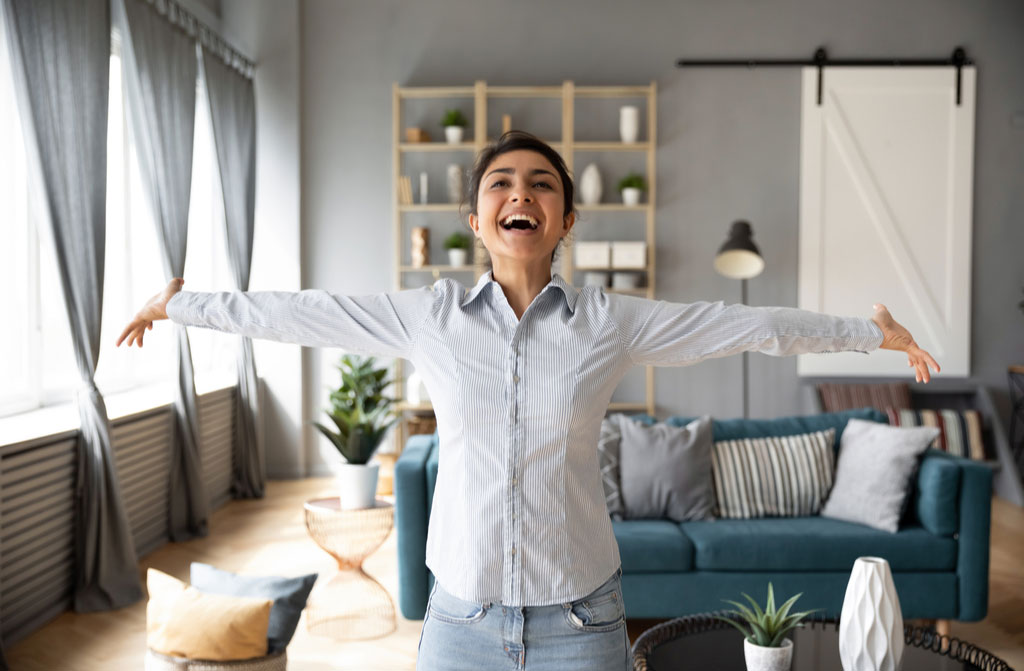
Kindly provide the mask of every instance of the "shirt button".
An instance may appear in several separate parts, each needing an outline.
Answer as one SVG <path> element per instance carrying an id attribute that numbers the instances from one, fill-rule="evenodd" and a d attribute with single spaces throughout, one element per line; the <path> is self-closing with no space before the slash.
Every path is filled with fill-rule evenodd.
<path id="1" fill-rule="evenodd" d="M 513 487 L 517 485 L 517 478 L 512 477 L 514 478 L 511 479 L 511 483 Z"/>
<path id="2" fill-rule="evenodd" d="M 520 379 L 518 375 L 514 375 L 513 377 L 513 381 L 516 383 L 518 383 Z"/>
<path id="3" fill-rule="evenodd" d="M 516 553 L 516 548 L 513 547 L 510 553 L 513 555 L 517 554 Z"/>

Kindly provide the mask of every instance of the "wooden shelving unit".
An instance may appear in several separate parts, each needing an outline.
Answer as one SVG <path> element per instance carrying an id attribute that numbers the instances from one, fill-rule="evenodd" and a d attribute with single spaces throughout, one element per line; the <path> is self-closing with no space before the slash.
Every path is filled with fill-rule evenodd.
<path id="1" fill-rule="evenodd" d="M 459 268 L 442 264 L 414 267 L 402 254 L 408 232 L 403 225 L 404 214 L 422 212 L 458 212 L 460 205 L 449 203 L 401 204 L 398 193 L 404 158 L 421 153 L 465 153 L 469 162 L 495 138 L 488 136 L 488 103 L 492 100 L 513 98 L 526 99 L 554 99 L 561 103 L 561 138 L 541 137 L 562 155 L 571 174 L 575 175 L 575 156 L 577 152 L 637 152 L 646 154 L 647 201 L 634 207 L 612 202 L 595 205 L 576 204 L 580 213 L 636 212 L 645 214 L 645 239 L 647 246 L 647 266 L 642 269 L 629 269 L 642 272 L 645 286 L 635 289 L 606 289 L 607 292 L 654 298 L 656 246 L 655 226 L 657 119 L 657 84 L 652 81 L 648 86 L 577 86 L 570 80 L 559 86 L 490 86 L 484 81 L 477 81 L 471 86 L 441 87 L 400 87 L 397 83 L 393 85 L 393 171 L 392 194 L 395 241 L 395 289 L 413 288 L 404 281 L 406 275 L 429 273 L 435 280 L 443 276 L 451 276 L 471 287 L 486 270 L 484 249 L 478 240 L 474 240 L 473 266 Z M 593 98 L 644 99 L 646 106 L 646 138 L 628 144 L 618 141 L 576 141 L 575 136 L 576 101 Z M 466 129 L 471 139 L 455 144 L 440 142 L 409 143 L 405 141 L 402 113 L 403 101 L 416 99 L 473 100 L 472 125 Z M 653 367 L 646 369 L 646 398 L 641 402 L 613 402 L 608 410 L 655 413 Z M 574 266 L 573 233 L 569 234 L 566 247 L 562 252 L 560 274 L 572 283 L 575 271 L 587 269 Z M 395 368 L 396 392 L 400 398 L 404 398 L 403 360 L 397 360 Z M 400 412 L 431 413 L 430 404 L 412 405 L 403 401 L 396 406 Z M 404 421 L 396 424 L 396 448 L 400 453 L 405 443 Z M 609 129 L 609 136 L 618 136 L 618 127 Z"/>

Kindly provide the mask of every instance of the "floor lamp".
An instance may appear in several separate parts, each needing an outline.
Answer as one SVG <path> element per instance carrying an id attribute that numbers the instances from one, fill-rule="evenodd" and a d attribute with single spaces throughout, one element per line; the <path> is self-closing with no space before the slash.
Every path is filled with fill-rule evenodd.
<path id="1" fill-rule="evenodd" d="M 715 271 L 728 278 L 741 280 L 741 303 L 747 304 L 747 279 L 755 277 L 764 270 L 765 263 L 752 239 L 752 229 L 748 221 L 739 220 L 732 224 L 727 239 L 719 249 L 714 261 Z M 742 357 L 743 383 L 743 419 L 749 418 L 749 383 L 748 352 L 743 352 Z"/>

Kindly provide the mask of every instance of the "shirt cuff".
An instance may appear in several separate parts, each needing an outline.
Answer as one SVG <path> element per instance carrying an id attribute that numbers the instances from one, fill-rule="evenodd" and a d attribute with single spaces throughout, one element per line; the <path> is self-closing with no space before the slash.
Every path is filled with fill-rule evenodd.
<path id="1" fill-rule="evenodd" d="M 863 322 L 864 326 L 864 336 L 856 336 L 851 340 L 850 350 L 867 354 L 871 351 L 879 348 L 884 339 L 884 335 L 879 327 L 874 321 L 869 318 L 856 318 Z"/>
<path id="2" fill-rule="evenodd" d="M 169 319 L 174 322 L 185 325 L 189 325 L 194 324 L 197 320 L 198 314 L 198 310 L 191 306 L 190 297 L 196 292 L 179 291 L 170 298 L 165 307 L 165 311 Z"/>

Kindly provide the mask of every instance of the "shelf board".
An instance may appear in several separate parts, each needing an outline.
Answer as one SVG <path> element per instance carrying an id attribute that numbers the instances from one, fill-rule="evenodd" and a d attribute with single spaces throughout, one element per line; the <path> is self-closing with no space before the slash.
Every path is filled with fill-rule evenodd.
<path id="1" fill-rule="evenodd" d="M 491 86 L 487 87 L 486 92 L 487 97 L 491 97 L 500 98 L 504 97 L 541 98 L 562 98 L 563 94 L 563 88 L 560 84 L 556 86 Z"/>
<path id="2" fill-rule="evenodd" d="M 462 266 L 440 265 L 427 265 L 418 267 L 409 265 L 400 266 L 400 271 L 405 272 L 474 272 L 473 265 Z"/>
<path id="3" fill-rule="evenodd" d="M 645 97 L 651 94 L 652 88 L 649 86 L 575 86 L 574 91 L 576 97 L 591 98 Z"/>
<path id="4" fill-rule="evenodd" d="M 398 88 L 398 94 L 400 98 L 428 98 L 451 97 L 463 97 L 474 98 L 475 94 L 475 90 L 473 86 L 465 86 L 461 87 L 424 87 Z"/>
<path id="5" fill-rule="evenodd" d="M 613 402 L 608 405 L 608 410 L 613 411 L 642 411 L 646 412 L 648 406 L 644 403 L 630 402 Z"/>
<path id="6" fill-rule="evenodd" d="M 458 143 L 436 142 L 406 143 L 399 143 L 399 149 L 403 152 L 440 152 L 463 151 L 475 151 L 475 144 L 471 141 Z"/>
<path id="7" fill-rule="evenodd" d="M 575 151 L 647 151 L 651 148 L 649 142 L 644 142 L 626 143 L 614 141 L 583 141 L 572 144 Z"/>
<path id="8" fill-rule="evenodd" d="M 648 208 L 650 204 L 631 205 L 627 205 L 619 203 L 601 203 L 596 205 L 576 204 L 576 209 L 580 211 L 591 211 L 595 212 L 606 211 L 628 211 L 645 212 Z"/>

